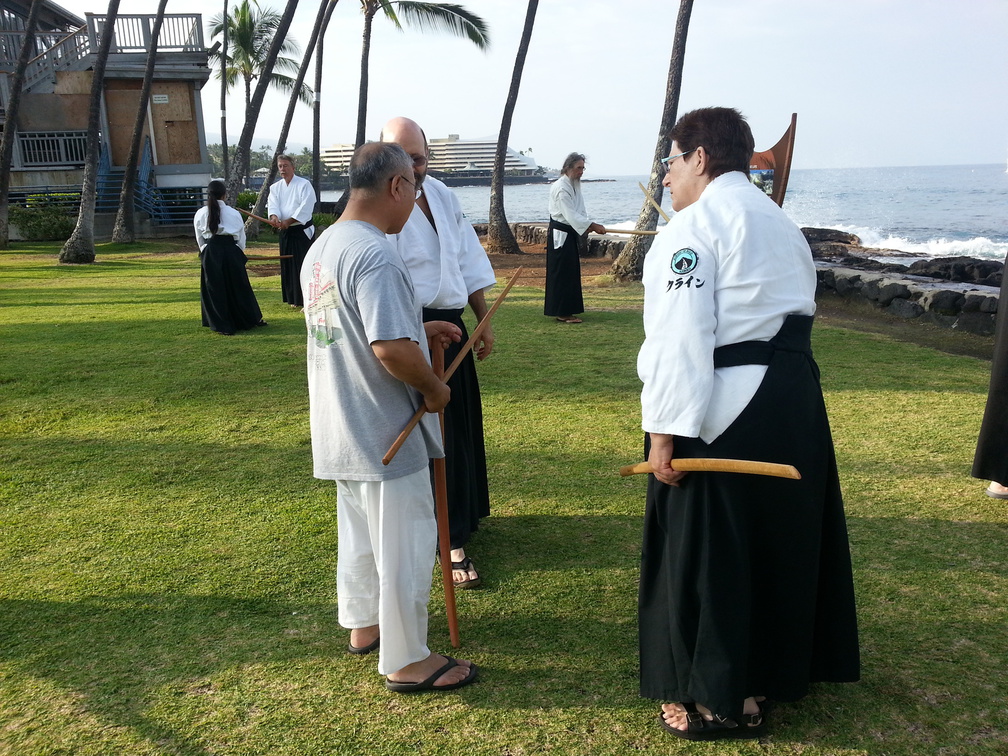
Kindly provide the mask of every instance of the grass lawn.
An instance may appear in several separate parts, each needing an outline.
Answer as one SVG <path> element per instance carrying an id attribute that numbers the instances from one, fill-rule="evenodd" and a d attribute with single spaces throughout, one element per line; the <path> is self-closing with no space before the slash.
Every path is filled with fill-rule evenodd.
<path id="1" fill-rule="evenodd" d="M 988 499 L 968 473 L 986 394 L 989 362 L 820 321 L 812 337 L 829 405 L 846 499 L 860 617 L 863 681 L 853 685 L 819 685 L 804 702 L 778 705 L 763 741 L 690 745 L 672 739 L 656 725 L 657 704 L 637 696 L 636 590 L 645 479 L 620 479 L 616 471 L 642 454 L 635 356 L 642 338 L 640 286 L 590 285 L 584 326 L 565 326 L 541 316 L 542 290 L 516 285 L 495 318 L 495 354 L 481 366 L 493 513 L 470 545 L 486 587 L 458 595 L 462 648 L 482 669 L 480 682 L 459 692 L 405 697 L 385 692 L 373 658 L 349 657 L 335 611 L 336 535 L 334 485 L 311 478 L 303 315 L 281 303 L 278 275 L 251 277 L 269 327 L 224 339 L 199 326 L 199 262 L 188 240 L 100 246 L 94 266 L 59 266 L 56 245 L 20 245 L 0 255 L 0 754 L 223 754 L 629 754 L 1008 754 L 1008 506 Z M 439 578 L 431 600 L 431 647 L 450 651 Z"/>

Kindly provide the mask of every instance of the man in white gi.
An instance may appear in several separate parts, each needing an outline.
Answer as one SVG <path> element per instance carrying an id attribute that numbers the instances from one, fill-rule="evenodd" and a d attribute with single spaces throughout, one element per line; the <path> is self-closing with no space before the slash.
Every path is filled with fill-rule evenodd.
<path id="1" fill-rule="evenodd" d="M 548 229 L 544 315 L 555 317 L 560 323 L 577 324 L 584 322 L 576 315 L 584 312 L 581 281 L 580 258 L 580 239 L 590 231 L 601 234 L 607 233 L 605 227 L 590 220 L 586 210 L 580 185 L 585 168 L 585 155 L 573 151 L 565 158 L 560 176 L 551 187 L 549 205 L 550 222 Z"/>
<path id="2" fill-rule="evenodd" d="M 425 321 L 440 320 L 454 323 L 462 330 L 462 342 L 469 339 L 461 315 L 468 304 L 479 321 L 487 312 L 484 290 L 496 283 L 493 270 L 472 226 L 463 214 L 457 198 L 443 183 L 427 175 L 428 147 L 424 133 L 418 124 L 408 118 L 396 117 L 384 125 L 380 141 L 399 143 L 411 157 L 416 185 L 422 192 L 405 227 L 393 239 L 409 271 L 417 297 L 423 307 Z M 468 354 L 449 381 L 453 399 L 445 411 L 446 472 L 453 580 L 456 588 L 475 588 L 482 580 L 464 549 L 481 518 L 490 514 L 481 402 L 473 354 Z M 490 355 L 494 341 L 493 329 L 488 324 L 475 348 L 476 355 L 481 361 Z M 445 365 L 451 364 L 460 349 L 456 344 L 445 353 Z"/>
<path id="3" fill-rule="evenodd" d="M 279 238 L 280 255 L 292 257 L 280 261 L 281 284 L 283 301 L 294 307 L 304 306 L 300 283 L 300 274 L 305 255 L 314 237 L 313 213 L 316 201 L 315 191 L 308 180 L 296 175 L 294 160 L 290 155 L 279 155 L 277 159 L 277 168 L 281 178 L 270 186 L 268 205 L 269 220 L 272 226 L 280 231 Z"/>
<path id="4" fill-rule="evenodd" d="M 436 541 L 436 525 L 428 469 L 429 457 L 442 455 L 437 417 L 428 413 L 387 467 L 381 458 L 421 403 L 432 413 L 444 408 L 452 392 L 431 370 L 428 357 L 428 337 L 440 348 L 462 337 L 456 327 L 445 322 L 423 324 L 406 267 L 385 234 L 399 232 L 412 210 L 416 195 L 410 158 L 398 145 L 373 143 L 358 148 L 349 166 L 350 199 L 339 221 L 325 231 L 308 253 L 302 273 L 308 341 L 307 355 L 314 476 L 336 481 L 339 548 L 337 574 L 339 623 L 351 630 L 348 652 L 362 655 L 380 648 L 378 671 L 386 677 L 386 688 L 398 692 L 454 689 L 474 681 L 477 668 L 470 662 L 431 653 L 427 646 L 428 604 Z"/>

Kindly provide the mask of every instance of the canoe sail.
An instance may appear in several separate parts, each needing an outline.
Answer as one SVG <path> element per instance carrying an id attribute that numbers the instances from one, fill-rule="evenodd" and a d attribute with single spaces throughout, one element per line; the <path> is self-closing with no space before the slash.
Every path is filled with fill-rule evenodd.
<path id="1" fill-rule="evenodd" d="M 760 152 L 754 152 L 750 164 L 750 177 L 753 182 L 767 193 L 779 206 L 783 205 L 789 176 L 793 152 L 797 118 L 797 114 L 793 112 L 789 127 L 777 143 L 768 150 Z"/>

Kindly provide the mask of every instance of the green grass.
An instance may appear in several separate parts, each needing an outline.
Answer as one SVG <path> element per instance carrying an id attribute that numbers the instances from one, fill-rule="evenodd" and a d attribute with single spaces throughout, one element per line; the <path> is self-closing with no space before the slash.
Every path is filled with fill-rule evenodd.
<path id="1" fill-rule="evenodd" d="M 799 704 L 778 705 L 764 742 L 690 746 L 667 737 L 655 723 L 656 704 L 637 697 L 636 593 L 644 478 L 619 479 L 616 468 L 642 454 L 635 356 L 642 336 L 639 286 L 588 287 L 585 326 L 561 326 L 541 315 L 541 290 L 516 287 L 495 317 L 496 353 L 481 368 L 494 513 L 471 544 L 487 585 L 458 596 L 463 655 L 481 664 L 481 682 L 458 693 L 404 697 L 385 692 L 372 659 L 350 658 L 335 613 L 336 530 L 333 485 L 312 479 L 305 376 L 303 315 L 281 303 L 277 275 L 251 278 L 270 327 L 224 339 L 199 326 L 198 260 L 186 241 L 100 246 L 95 266 L 58 266 L 54 245 L 22 245 L 0 255 L 0 754 L 624 754 L 995 754 L 1008 752 L 1008 507 L 988 499 L 968 472 L 985 397 L 989 363 L 841 328 L 816 326 L 813 347 L 821 365 L 847 504 L 862 637 L 863 682 L 820 686 Z M 438 581 L 431 600 L 431 646 L 450 650 Z"/>

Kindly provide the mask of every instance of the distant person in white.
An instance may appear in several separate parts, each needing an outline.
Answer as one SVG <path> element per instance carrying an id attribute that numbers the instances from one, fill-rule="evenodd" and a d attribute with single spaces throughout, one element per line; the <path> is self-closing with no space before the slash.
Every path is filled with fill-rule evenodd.
<path id="1" fill-rule="evenodd" d="M 201 272 L 201 302 L 202 324 L 223 335 L 233 335 L 238 331 L 266 325 L 248 278 L 245 266 L 247 259 L 244 253 L 246 238 L 243 220 L 240 214 L 225 203 L 226 189 L 224 181 L 214 180 L 208 185 L 206 205 L 198 210 L 194 218 L 194 230 L 200 250 Z"/>
<path id="2" fill-rule="evenodd" d="M 292 257 L 280 260 L 281 285 L 283 301 L 294 307 L 304 306 L 300 284 L 300 273 L 303 261 L 314 235 L 313 213 L 316 202 L 315 190 L 308 180 L 296 175 L 294 159 L 291 155 L 279 155 L 277 159 L 277 168 L 281 178 L 270 186 L 268 201 L 269 220 L 272 226 L 280 231 L 279 238 L 280 255 Z"/>
<path id="3" fill-rule="evenodd" d="M 430 652 L 427 643 L 429 597 L 436 542 L 436 524 L 428 468 L 430 456 L 442 456 L 438 417 L 427 413 L 388 466 L 382 464 L 382 456 L 421 404 L 432 414 L 446 406 L 452 391 L 431 370 L 428 355 L 428 337 L 440 348 L 461 338 L 458 328 L 446 322 L 423 323 L 406 267 L 385 234 L 399 232 L 412 211 L 416 195 L 410 157 L 396 144 L 369 143 L 357 149 L 349 167 L 350 197 L 341 219 L 326 230 L 307 254 L 301 280 L 306 304 L 307 358 L 314 477 L 336 481 L 338 534 L 337 584 L 339 623 L 351 631 L 347 652 L 362 655 L 379 649 L 379 669 L 391 691 L 450 690 L 474 681 L 476 665 Z"/>
<path id="4" fill-rule="evenodd" d="M 453 193 L 441 182 L 427 174 L 428 146 L 424 133 L 417 122 L 397 116 L 382 128 L 381 141 L 399 143 L 412 158 L 414 179 L 421 194 L 404 228 L 392 239 L 408 268 L 425 322 L 434 320 L 452 322 L 462 330 L 462 343 L 469 339 L 462 315 L 468 303 L 478 322 L 488 313 L 484 291 L 495 284 L 496 279 L 487 255 Z M 475 588 L 481 584 L 481 577 L 464 548 L 479 525 L 479 519 L 490 514 L 481 400 L 473 355 L 470 351 L 449 380 L 453 400 L 445 409 L 445 452 L 453 582 L 457 588 Z M 488 325 L 475 346 L 476 357 L 482 361 L 490 355 L 494 342 L 494 330 Z M 445 365 L 450 365 L 457 355 L 461 345 L 451 345 L 445 355 Z"/>
<path id="5" fill-rule="evenodd" d="M 572 151 L 562 165 L 561 175 L 551 187 L 549 205 L 550 220 L 547 238 L 546 280 L 544 314 L 556 317 L 557 321 L 570 324 L 583 323 L 576 315 L 584 312 L 581 283 L 580 254 L 580 238 L 590 232 L 606 234 L 605 227 L 589 220 L 581 191 L 580 181 L 585 169 L 585 155 Z"/>

